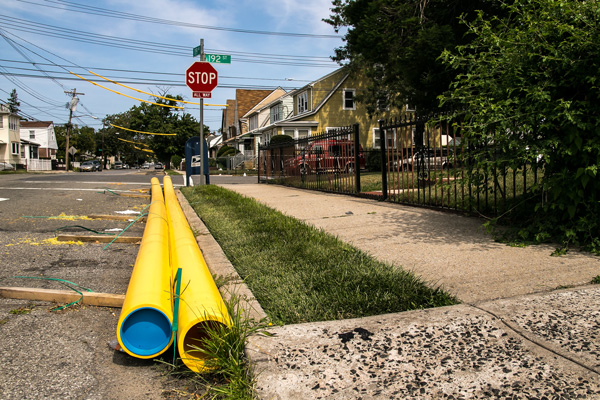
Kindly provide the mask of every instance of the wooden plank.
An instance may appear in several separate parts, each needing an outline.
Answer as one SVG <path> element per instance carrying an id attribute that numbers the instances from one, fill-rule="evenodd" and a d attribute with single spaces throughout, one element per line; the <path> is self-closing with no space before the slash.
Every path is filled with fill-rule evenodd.
<path id="1" fill-rule="evenodd" d="M 135 198 L 139 198 L 150 199 L 151 197 L 151 195 L 139 194 L 133 194 L 121 193 L 120 196 L 125 197 Z"/>
<path id="2" fill-rule="evenodd" d="M 77 300 L 81 298 L 79 294 L 73 291 L 35 288 L 9 287 L 0 287 L 0 297 L 6 298 L 53 302 L 60 303 L 69 303 Z M 124 301 L 125 295 L 111 294 L 107 293 L 83 292 L 83 304 L 90 305 L 108 307 L 121 307 Z"/>
<path id="3" fill-rule="evenodd" d="M 58 241 L 73 241 L 90 242 L 109 243 L 114 240 L 114 236 L 110 236 L 82 235 L 58 235 L 57 238 Z M 143 237 L 120 236 L 112 243 L 140 243 Z"/>
<path id="4" fill-rule="evenodd" d="M 135 220 L 139 215 L 88 215 L 87 217 L 91 219 L 108 220 L 127 221 L 131 220 Z M 143 218 L 139 218 L 136 222 L 146 222 L 147 217 L 141 217 Z"/>

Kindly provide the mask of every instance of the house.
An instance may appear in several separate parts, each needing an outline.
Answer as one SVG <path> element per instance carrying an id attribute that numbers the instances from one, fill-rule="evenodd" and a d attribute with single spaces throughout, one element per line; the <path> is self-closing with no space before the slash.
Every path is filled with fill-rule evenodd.
<path id="1" fill-rule="evenodd" d="M 212 158 L 217 157 L 216 156 L 218 149 L 222 144 L 223 136 L 221 135 L 210 134 L 205 138 L 207 145 L 209 158 Z"/>
<path id="2" fill-rule="evenodd" d="M 31 141 L 39 144 L 39 149 L 38 154 L 39 158 L 52 159 L 56 159 L 56 153 L 58 149 L 58 146 L 54 129 L 54 125 L 52 121 L 21 121 L 20 128 L 20 138 L 26 140 Z"/>
<path id="3" fill-rule="evenodd" d="M 32 162 L 32 160 L 39 160 L 39 150 L 40 144 L 26 139 L 21 138 L 20 142 L 21 160 L 21 164 L 25 166 L 29 169 L 29 166 Z"/>
<path id="4" fill-rule="evenodd" d="M 237 136 L 247 132 L 247 121 L 242 117 L 257 104 L 270 94 L 272 90 L 237 89 L 236 89 L 236 98 L 234 99 L 227 100 L 227 107 L 223 110 L 221 131 L 223 136 L 223 143 L 229 142 Z"/>
<path id="5" fill-rule="evenodd" d="M 21 146 L 19 129 L 20 123 L 20 118 L 16 113 L 12 113 L 8 105 L 4 104 L 0 104 L 0 163 L 8 163 L 15 167 L 21 164 Z"/>
<path id="6" fill-rule="evenodd" d="M 260 143 L 267 143 L 275 135 L 284 134 L 296 139 L 312 136 L 318 133 L 328 132 L 333 129 L 349 126 L 358 123 L 360 144 L 366 149 L 380 149 L 379 119 L 389 117 L 388 112 L 384 111 L 378 116 L 369 116 L 365 107 L 356 101 L 357 94 L 366 89 L 368 81 L 363 75 L 356 73 L 352 74 L 341 68 L 279 98 L 268 104 L 264 104 L 262 109 L 270 118 L 268 123 L 263 123 L 255 129 L 247 132 L 255 135 Z"/>
<path id="7" fill-rule="evenodd" d="M 292 107 L 284 108 L 282 99 L 286 97 L 287 92 L 279 86 L 267 96 L 259 102 L 241 118 L 247 122 L 247 131 L 236 137 L 236 141 L 244 144 L 239 146 L 240 149 L 245 155 L 254 156 L 258 154 L 258 146 L 261 142 L 257 137 L 261 135 L 264 127 L 272 125 L 272 121 L 278 121 L 282 119 L 285 113 L 289 113 Z M 288 104 L 291 106 L 291 100 Z"/>

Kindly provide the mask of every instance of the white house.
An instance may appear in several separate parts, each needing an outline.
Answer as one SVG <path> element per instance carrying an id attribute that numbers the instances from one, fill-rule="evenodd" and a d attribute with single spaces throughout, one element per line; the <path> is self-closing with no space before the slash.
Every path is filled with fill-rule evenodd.
<path id="1" fill-rule="evenodd" d="M 19 128 L 20 119 L 18 115 L 11 112 L 9 106 L 5 104 L 0 104 L 0 163 L 9 163 L 15 167 L 21 163 L 21 148 Z"/>
<path id="2" fill-rule="evenodd" d="M 38 154 L 39 158 L 56 159 L 56 154 L 58 147 L 54 129 L 54 125 L 52 121 L 21 121 L 20 126 L 20 138 L 32 142 L 39 144 Z"/>

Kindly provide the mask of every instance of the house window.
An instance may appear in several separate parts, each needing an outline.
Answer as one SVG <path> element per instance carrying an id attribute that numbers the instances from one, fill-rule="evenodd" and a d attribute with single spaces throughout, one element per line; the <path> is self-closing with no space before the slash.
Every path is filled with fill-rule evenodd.
<path id="1" fill-rule="evenodd" d="M 4 128 L 3 127 L 4 123 L 3 125 L 4 118 L 0 116 L 0 128 Z"/>
<path id="2" fill-rule="evenodd" d="M 29 133 L 29 138 L 31 139 L 35 139 L 35 130 L 30 130 Z"/>
<path id="3" fill-rule="evenodd" d="M 30 146 L 30 159 L 38 159 L 38 147 L 36 146 Z"/>
<path id="4" fill-rule="evenodd" d="M 344 89 L 343 92 L 343 110 L 355 110 L 355 89 Z"/>
<path id="5" fill-rule="evenodd" d="M 307 91 L 300 93 L 297 97 L 297 106 L 298 114 L 300 114 L 309 111 L 308 102 L 308 91 Z"/>
<path id="6" fill-rule="evenodd" d="M 21 142 L 20 148 L 20 152 L 21 158 L 25 158 L 25 145 L 22 143 Z"/>
<path id="7" fill-rule="evenodd" d="M 416 106 L 412 104 L 408 103 L 405 106 L 405 111 L 408 112 L 415 112 L 416 110 Z"/>
<path id="8" fill-rule="evenodd" d="M 11 142 L 11 154 L 14 155 L 19 155 L 20 153 L 20 143 L 18 142 Z"/>
<path id="9" fill-rule="evenodd" d="M 297 138 L 300 139 L 301 139 L 309 137 L 309 130 L 305 129 L 299 129 Z"/>
<path id="10" fill-rule="evenodd" d="M 271 124 L 281 120 L 281 104 L 278 104 L 270 108 L 270 122 Z"/>
<path id="11" fill-rule="evenodd" d="M 387 136 L 386 148 L 396 148 L 396 131 L 394 128 L 393 130 L 387 131 L 386 137 Z M 373 148 L 376 149 L 380 149 L 381 147 L 381 137 L 379 128 L 374 128 L 373 131 Z"/>
<path id="12" fill-rule="evenodd" d="M 249 126 L 249 130 L 252 131 L 258 128 L 258 114 L 256 114 L 250 117 Z"/>
<path id="13" fill-rule="evenodd" d="M 17 130 L 18 124 L 18 120 L 17 118 L 9 117 L 9 130 Z"/>

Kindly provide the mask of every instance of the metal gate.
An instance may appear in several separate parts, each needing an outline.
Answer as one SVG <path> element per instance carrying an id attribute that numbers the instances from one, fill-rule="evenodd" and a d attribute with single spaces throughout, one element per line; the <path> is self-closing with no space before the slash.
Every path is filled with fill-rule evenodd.
<path id="1" fill-rule="evenodd" d="M 358 123 L 353 126 L 345 127 L 306 137 L 275 144 L 267 143 L 259 148 L 258 181 L 264 183 L 276 183 L 311 189 L 342 193 L 360 193 L 360 169 L 365 167 L 365 160 L 363 152 L 358 140 Z"/>
<path id="2" fill-rule="evenodd" d="M 497 216 L 514 207 L 519 198 L 531 191 L 532 186 L 536 184 L 543 170 L 538 163 L 524 165 L 518 168 L 510 168 L 507 163 L 490 163 L 486 168 L 474 162 L 476 156 L 493 160 L 502 152 L 491 142 L 473 149 L 463 137 L 463 130 L 461 122 L 430 118 L 420 119 L 412 114 L 401 119 L 379 120 L 382 158 L 382 191 L 384 199 L 394 202 L 454 210 L 476 215 Z"/>

